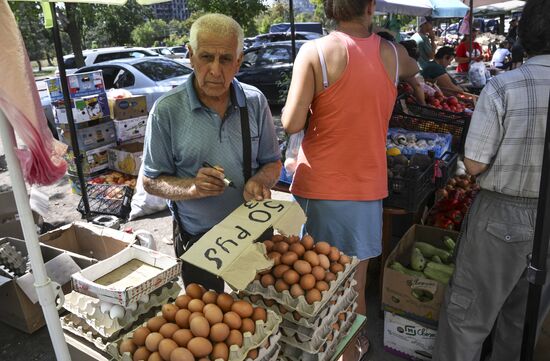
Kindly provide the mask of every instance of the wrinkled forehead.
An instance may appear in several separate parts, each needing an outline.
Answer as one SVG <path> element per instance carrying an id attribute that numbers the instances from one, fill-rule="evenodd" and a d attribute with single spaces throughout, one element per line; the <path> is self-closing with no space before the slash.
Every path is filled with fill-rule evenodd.
<path id="1" fill-rule="evenodd" d="M 236 35 L 228 34 L 211 33 L 207 32 L 204 32 L 197 35 L 197 51 L 214 52 L 222 54 L 228 54 L 235 55 L 237 54 L 238 40 Z"/>

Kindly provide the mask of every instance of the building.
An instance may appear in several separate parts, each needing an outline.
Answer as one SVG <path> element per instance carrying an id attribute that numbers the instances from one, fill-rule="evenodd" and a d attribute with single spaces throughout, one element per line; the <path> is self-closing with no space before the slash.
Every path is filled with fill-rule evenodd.
<path id="1" fill-rule="evenodd" d="M 169 21 L 174 19 L 181 20 L 185 20 L 190 16 L 190 12 L 187 6 L 187 0 L 170 0 L 172 1 L 152 5 L 153 12 L 155 18 L 162 19 L 168 22 Z"/>

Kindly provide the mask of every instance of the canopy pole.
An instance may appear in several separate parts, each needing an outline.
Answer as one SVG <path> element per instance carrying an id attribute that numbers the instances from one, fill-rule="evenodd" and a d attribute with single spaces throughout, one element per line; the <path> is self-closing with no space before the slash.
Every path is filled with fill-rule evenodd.
<path id="1" fill-rule="evenodd" d="M 291 56 L 292 62 L 293 64 L 296 57 L 295 27 L 294 14 L 293 4 L 293 0 L 289 0 L 289 13 L 290 21 L 291 41 Z"/>
<path id="2" fill-rule="evenodd" d="M 472 34 L 474 27 L 474 22 L 473 7 L 474 9 L 473 1 L 475 0 L 470 0 L 469 25 L 469 39 L 470 37 L 469 44 L 469 63 L 471 63 L 473 55 L 473 46 L 474 40 Z"/>
<path id="3" fill-rule="evenodd" d="M 34 285 L 39 299 L 57 360 L 60 361 L 69 361 L 71 360 L 62 329 L 56 304 L 57 293 L 62 292 L 59 285 L 51 281 L 47 275 L 41 251 L 33 216 L 30 208 L 28 195 L 20 164 L 15 153 L 15 138 L 13 130 L 6 117 L 0 108 L 0 133 L 10 177 L 13 191 L 29 257 L 35 281 Z"/>

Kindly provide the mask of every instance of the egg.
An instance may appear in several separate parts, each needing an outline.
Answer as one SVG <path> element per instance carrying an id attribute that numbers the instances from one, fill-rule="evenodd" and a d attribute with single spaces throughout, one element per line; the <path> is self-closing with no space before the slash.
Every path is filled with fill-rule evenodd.
<path id="1" fill-rule="evenodd" d="M 346 319 L 346 313 L 342 312 L 338 314 L 338 319 L 341 321 L 345 321 Z"/>
<path id="2" fill-rule="evenodd" d="M 158 351 L 163 360 L 168 360 L 170 359 L 170 355 L 173 351 L 174 349 L 178 348 L 178 344 L 173 340 L 170 338 L 164 338 L 159 344 L 159 349 Z"/>
<path id="3" fill-rule="evenodd" d="M 344 268 L 345 269 L 343 265 L 339 263 L 332 263 L 330 267 L 330 270 L 331 272 L 336 274 L 340 272 L 344 271 Z"/>
<path id="4" fill-rule="evenodd" d="M 315 266 L 314 268 L 313 266 L 311 273 L 315 278 L 318 281 L 320 281 L 324 279 L 326 271 L 320 266 Z"/>
<path id="5" fill-rule="evenodd" d="M 247 318 L 253 315 L 253 309 L 252 305 L 248 302 L 241 300 L 239 300 L 234 302 L 230 310 L 236 313 L 242 318 Z"/>
<path id="6" fill-rule="evenodd" d="M 274 244 L 274 242 L 270 240 L 267 240 L 263 242 L 264 245 L 266 249 L 267 254 L 268 253 L 272 251 L 272 248 Z"/>
<path id="7" fill-rule="evenodd" d="M 272 271 L 272 275 L 276 278 L 282 278 L 283 274 L 289 269 L 290 269 L 290 266 L 285 264 L 281 264 L 279 265 L 274 267 Z"/>
<path id="8" fill-rule="evenodd" d="M 289 285 L 284 282 L 284 280 L 280 279 L 278 279 L 275 284 L 274 286 L 277 292 L 282 292 L 285 290 L 289 290 Z"/>
<path id="9" fill-rule="evenodd" d="M 316 252 L 309 250 L 305 252 L 303 256 L 303 260 L 308 262 L 309 263 L 311 267 L 318 266 L 320 261 L 319 262 L 319 258 Z"/>
<path id="10" fill-rule="evenodd" d="M 138 301 L 142 303 L 148 303 L 150 298 L 151 297 L 147 294 L 145 294 L 141 296 Z"/>
<path id="11" fill-rule="evenodd" d="M 234 301 L 234 300 L 229 294 L 225 293 L 222 293 L 218 295 L 216 303 L 224 313 L 229 312 Z"/>
<path id="12" fill-rule="evenodd" d="M 181 295 L 177 297 L 175 301 L 176 306 L 181 309 L 186 308 L 187 308 L 189 301 L 190 303 L 191 297 L 188 295 Z"/>
<path id="13" fill-rule="evenodd" d="M 111 319 L 120 319 L 124 318 L 125 313 L 125 309 L 122 306 L 118 305 L 113 305 L 109 311 L 109 315 Z"/>
<path id="14" fill-rule="evenodd" d="M 313 237 L 307 234 L 302 238 L 301 242 L 304 247 L 306 251 L 309 250 L 313 249 L 314 245 L 314 241 Z"/>
<path id="15" fill-rule="evenodd" d="M 99 305 L 100 307 L 100 311 L 103 313 L 108 314 L 111 309 L 113 306 L 114 305 L 108 302 L 101 301 Z"/>
<path id="16" fill-rule="evenodd" d="M 163 361 L 162 357 L 161 357 L 159 352 L 153 352 L 149 357 L 147 361 Z"/>
<path id="17" fill-rule="evenodd" d="M 339 261 L 342 265 L 346 265 L 350 263 L 351 263 L 351 258 L 349 256 L 342 254 L 340 257 Z"/>
<path id="18" fill-rule="evenodd" d="M 214 291 L 208 291 L 204 293 L 202 297 L 202 301 L 206 304 L 211 304 L 216 303 L 217 297 L 218 296 L 216 292 Z"/>
<path id="19" fill-rule="evenodd" d="M 160 333 L 156 332 L 152 332 L 147 336 L 145 341 L 145 345 L 149 351 L 154 352 L 158 350 L 158 346 L 160 342 L 164 338 Z"/>
<path id="20" fill-rule="evenodd" d="M 151 353 L 146 347 L 142 346 L 137 349 L 133 355 L 132 360 L 135 361 L 147 361 Z"/>
<path id="21" fill-rule="evenodd" d="M 201 299 L 194 299 L 189 302 L 188 307 L 189 311 L 194 312 L 202 312 L 203 309 L 205 304 Z"/>
<path id="22" fill-rule="evenodd" d="M 297 260 L 293 265 L 294 270 L 295 270 L 301 275 L 303 275 L 311 273 L 312 269 L 312 267 L 310 263 L 304 260 Z"/>
<path id="23" fill-rule="evenodd" d="M 253 334 L 254 334 L 255 330 L 255 322 L 250 318 L 246 318 L 242 320 L 242 324 L 240 330 L 244 335 L 245 332 L 249 332 Z"/>
<path id="24" fill-rule="evenodd" d="M 331 327 L 333 330 L 338 331 L 340 328 L 339 324 L 336 322 L 332 324 Z"/>
<path id="25" fill-rule="evenodd" d="M 193 334 L 194 335 L 198 337 L 205 337 L 205 338 L 209 336 L 210 329 L 210 325 L 208 321 L 205 317 L 199 316 L 194 318 L 190 321 L 190 329 Z"/>
<path id="26" fill-rule="evenodd" d="M 279 305 L 278 307 L 279 309 L 279 313 L 283 315 L 287 313 L 288 311 L 283 305 Z"/>
<path id="27" fill-rule="evenodd" d="M 189 329 L 179 329 L 181 330 L 177 330 L 172 336 L 172 339 L 181 347 L 186 347 L 189 340 L 193 338 L 194 337 L 192 333 Z"/>
<path id="28" fill-rule="evenodd" d="M 132 311 L 130 312 L 136 311 L 138 306 L 137 302 L 131 302 L 126 308 L 127 311 Z"/>
<path id="29" fill-rule="evenodd" d="M 186 348 L 197 358 L 208 356 L 212 352 L 213 348 L 211 342 L 207 339 L 203 337 L 195 337 L 190 340 Z"/>
<path id="30" fill-rule="evenodd" d="M 304 290 L 300 287 L 300 285 L 296 283 L 297 284 L 293 284 L 290 289 L 290 293 L 292 297 L 297 298 L 305 294 Z"/>
<path id="31" fill-rule="evenodd" d="M 269 259 L 273 260 L 275 266 L 280 264 L 281 262 L 280 263 L 281 254 L 278 252 L 273 251 L 267 254 L 267 255 Z"/>
<path id="32" fill-rule="evenodd" d="M 133 341 L 132 339 L 127 339 L 122 341 L 119 347 L 119 351 L 121 355 L 126 352 L 131 353 L 129 354 L 134 354 L 138 347 L 137 346 Z"/>
<path id="33" fill-rule="evenodd" d="M 327 272 L 325 275 L 325 277 L 324 281 L 325 281 L 330 284 L 330 282 L 331 282 L 337 279 L 336 275 L 335 274 L 331 272 Z"/>
<path id="34" fill-rule="evenodd" d="M 328 283 L 322 280 L 321 281 L 317 281 L 315 285 L 315 288 L 321 292 L 323 292 L 329 290 L 330 287 L 329 287 Z"/>
<path id="35" fill-rule="evenodd" d="M 207 304 L 203 309 L 204 317 L 208 320 L 210 325 L 213 325 L 217 323 L 222 322 L 223 318 L 223 313 L 221 309 L 215 304 Z"/>
<path id="36" fill-rule="evenodd" d="M 312 304 L 315 302 L 321 301 L 322 297 L 320 291 L 315 288 L 308 290 L 305 297 L 308 304 Z"/>
<path id="37" fill-rule="evenodd" d="M 166 304 L 162 306 L 162 314 L 163 318 L 169 322 L 174 322 L 175 320 L 175 316 L 179 309 L 176 305 L 172 304 Z"/>
<path id="38" fill-rule="evenodd" d="M 328 270 L 330 266 L 330 262 L 329 258 L 325 255 L 321 254 L 322 255 L 318 255 L 319 260 L 319 264 L 323 269 Z"/>
<path id="39" fill-rule="evenodd" d="M 177 324 L 173 323 L 164 323 L 159 330 L 159 334 L 160 333 L 166 338 L 170 338 L 176 331 L 180 329 L 180 328 Z"/>
<path id="40" fill-rule="evenodd" d="M 304 290 L 306 291 L 314 288 L 315 286 L 316 281 L 315 277 L 311 274 L 304 274 L 300 279 L 300 287 Z"/>
<path id="41" fill-rule="evenodd" d="M 286 242 L 279 242 L 273 245 L 273 251 L 276 252 L 280 253 L 281 255 L 287 252 L 289 248 L 289 244 Z"/>
<path id="42" fill-rule="evenodd" d="M 222 322 L 221 322 L 212 326 L 210 330 L 210 339 L 214 342 L 222 342 L 226 340 L 230 333 L 230 329 L 228 325 Z"/>
<path id="43" fill-rule="evenodd" d="M 224 314 L 223 322 L 228 325 L 230 329 L 240 329 L 240 328 L 242 324 L 242 320 L 241 317 L 235 312 L 231 311 Z"/>
<path id="44" fill-rule="evenodd" d="M 335 247 L 331 247 L 329 252 L 328 256 L 330 260 L 330 261 L 335 262 L 339 260 L 340 258 L 340 251 Z"/>
<path id="45" fill-rule="evenodd" d="M 305 254 L 306 250 L 304 246 L 300 243 L 294 243 L 289 247 L 289 251 L 296 253 L 298 257 L 302 257 Z"/>
<path id="46" fill-rule="evenodd" d="M 211 359 L 214 360 L 218 359 L 222 359 L 225 361 L 227 361 L 229 357 L 229 349 L 227 345 L 223 342 L 218 342 L 213 346 L 213 350 L 211 355 Z"/>
<path id="47" fill-rule="evenodd" d="M 152 318 L 147 321 L 147 326 L 151 332 L 157 332 L 160 330 L 161 326 L 168 322 L 161 316 L 157 316 Z"/>
<path id="48" fill-rule="evenodd" d="M 253 359 L 253 360 L 257 358 L 258 356 L 258 349 L 256 348 L 254 349 L 252 349 L 248 352 L 247 357 L 248 358 Z"/>
<path id="49" fill-rule="evenodd" d="M 274 234 L 271 239 L 273 243 L 279 242 L 284 240 L 286 238 L 283 235 L 279 234 Z"/>
<path id="50" fill-rule="evenodd" d="M 237 346 L 241 347 L 243 342 L 243 337 L 242 333 L 238 330 L 231 330 L 230 334 L 226 340 L 226 344 L 230 347 L 233 345 L 237 345 Z"/>
<path id="51" fill-rule="evenodd" d="M 267 319 L 267 312 L 264 308 L 260 307 L 255 307 L 252 315 L 252 319 L 255 321 L 261 320 L 265 323 Z"/>
<path id="52" fill-rule="evenodd" d="M 294 264 L 298 259 L 299 258 L 297 254 L 295 252 L 289 251 L 281 255 L 281 264 L 289 265 L 289 266 Z"/>
<path id="53" fill-rule="evenodd" d="M 134 331 L 133 338 L 134 343 L 138 346 L 142 346 L 146 343 L 145 342 L 146 337 L 152 332 L 146 327 L 140 327 Z"/>
<path id="54" fill-rule="evenodd" d="M 296 311 L 295 310 L 292 314 L 294 319 L 298 321 L 303 317 Z"/>
<path id="55" fill-rule="evenodd" d="M 187 309 L 179 309 L 175 316 L 175 321 L 177 325 L 181 328 L 189 328 L 189 318 L 191 314 L 191 312 Z"/>
<path id="56" fill-rule="evenodd" d="M 188 295 L 193 299 L 201 299 L 204 292 L 202 287 L 198 284 L 194 283 L 191 283 L 186 287 L 185 292 Z"/>
<path id="57" fill-rule="evenodd" d="M 286 284 L 291 285 L 295 284 L 299 282 L 300 277 L 299 273 L 292 269 L 288 269 L 283 275 L 283 280 L 284 280 Z"/>
<path id="58" fill-rule="evenodd" d="M 170 360 L 168 361 L 195 361 L 194 355 L 188 349 L 183 347 L 180 347 L 173 350 L 170 356 Z"/>
<path id="59" fill-rule="evenodd" d="M 320 242 L 316 243 L 314 248 L 317 253 L 320 254 L 328 255 L 330 252 L 331 247 L 329 243 L 325 242 Z"/>
<path id="60" fill-rule="evenodd" d="M 274 285 L 275 281 L 275 278 L 270 274 L 266 274 L 262 276 L 260 280 L 261 285 L 266 288 L 272 285 Z"/>

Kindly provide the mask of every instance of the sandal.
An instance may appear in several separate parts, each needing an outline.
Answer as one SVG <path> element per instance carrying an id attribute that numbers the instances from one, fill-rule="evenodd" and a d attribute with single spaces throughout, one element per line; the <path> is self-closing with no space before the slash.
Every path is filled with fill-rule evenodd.
<path id="1" fill-rule="evenodd" d="M 360 355 L 358 361 L 363 359 L 363 358 L 368 352 L 370 348 L 370 342 L 367 336 L 367 334 L 366 330 L 362 330 L 358 335 L 356 339 L 356 347 Z"/>

